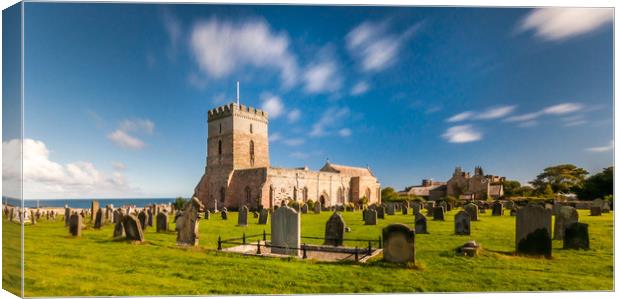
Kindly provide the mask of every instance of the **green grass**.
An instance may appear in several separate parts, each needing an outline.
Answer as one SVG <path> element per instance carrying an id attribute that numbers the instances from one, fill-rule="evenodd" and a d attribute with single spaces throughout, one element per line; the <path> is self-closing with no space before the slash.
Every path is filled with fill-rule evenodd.
<path id="1" fill-rule="evenodd" d="M 508 216 L 492 217 L 489 213 L 481 215 L 481 221 L 472 222 L 472 236 L 453 236 L 455 210 L 447 213 L 445 222 L 428 221 L 429 235 L 416 235 L 417 261 L 415 267 L 383 263 L 378 257 L 366 264 L 344 263 L 331 263 L 307 260 L 248 257 L 216 251 L 218 234 L 224 238 L 239 237 L 244 232 L 249 235 L 269 231 L 269 226 L 254 224 L 258 221 L 250 216 L 248 227 L 236 227 L 237 213 L 229 213 L 229 220 L 224 221 L 217 215 L 212 215 L 212 219 L 200 221 L 200 246 L 192 248 L 180 248 L 175 245 L 175 233 L 156 233 L 152 227 L 145 232 L 146 243 L 138 245 L 112 239 L 113 225 L 106 225 L 102 230 L 86 229 L 81 238 L 71 238 L 61 219 L 55 222 L 40 221 L 36 226 L 25 226 L 25 296 L 79 296 L 252 294 L 427 292 L 534 291 L 580 290 L 613 290 L 613 213 L 591 218 L 586 210 L 580 210 L 580 221 L 590 224 L 590 238 L 591 250 L 562 250 L 562 241 L 553 241 L 553 259 L 513 256 L 515 217 Z M 386 216 L 385 220 L 379 219 L 377 226 L 364 226 L 359 212 L 344 212 L 345 221 L 352 229 L 344 238 L 378 238 L 384 225 L 398 222 L 412 225 L 413 215 Z M 325 224 L 331 213 L 324 212 L 319 215 L 310 214 L 302 215 L 302 236 L 323 236 Z M 480 256 L 473 258 L 456 256 L 453 249 L 469 240 L 475 240 L 483 245 L 484 250 Z M 3 275 L 3 283 L 7 285 L 12 276 Z M 348 246 L 368 246 L 350 242 Z M 302 240 L 308 243 L 317 243 L 317 240 Z M 10 245 L 3 241 L 4 251 Z M 17 225 L 5 221 L 4 226 Z"/>

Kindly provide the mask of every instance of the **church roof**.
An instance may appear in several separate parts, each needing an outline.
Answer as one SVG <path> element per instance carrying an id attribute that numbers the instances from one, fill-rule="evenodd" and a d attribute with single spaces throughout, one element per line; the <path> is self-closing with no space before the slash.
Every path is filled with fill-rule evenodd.
<path id="1" fill-rule="evenodd" d="M 374 176 L 372 172 L 371 172 L 369 168 L 355 167 L 340 165 L 335 164 L 328 162 L 319 170 L 325 172 L 333 172 L 342 174 L 353 177 L 368 176 Z"/>

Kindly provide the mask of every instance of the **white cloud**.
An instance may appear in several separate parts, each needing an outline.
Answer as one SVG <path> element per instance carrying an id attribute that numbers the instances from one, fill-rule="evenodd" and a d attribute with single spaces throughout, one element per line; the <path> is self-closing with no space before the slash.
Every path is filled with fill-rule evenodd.
<path id="1" fill-rule="evenodd" d="M 348 137 L 352 135 L 352 133 L 351 129 L 347 128 L 343 128 L 338 131 L 338 134 L 343 137 Z"/>
<path id="2" fill-rule="evenodd" d="M 571 8 L 553 7 L 551 8 L 541 8 L 535 9 L 522 20 L 519 26 L 519 30 L 524 31 L 534 30 L 536 36 L 545 40 L 556 41 L 561 40 L 580 35 L 593 31 L 601 27 L 605 24 L 613 21 L 614 8 Z"/>
<path id="3" fill-rule="evenodd" d="M 448 122 L 456 122 L 468 120 L 488 120 L 495 119 L 506 116 L 512 112 L 516 107 L 514 104 L 509 106 L 501 106 L 491 107 L 481 112 L 469 111 L 462 112 L 451 117 L 445 120 Z"/>
<path id="4" fill-rule="evenodd" d="M 149 134 L 153 134 L 154 129 L 155 125 L 151 120 L 145 119 L 136 119 L 134 120 L 124 120 L 120 123 L 119 128 L 120 130 L 128 132 L 133 132 Z"/>
<path id="5" fill-rule="evenodd" d="M 535 120 L 544 115 L 563 115 L 580 111 L 585 107 L 579 103 L 573 103 L 567 102 L 546 107 L 539 111 L 532 112 L 524 114 L 512 116 L 505 119 L 505 121 L 510 122 L 530 122 Z"/>
<path id="6" fill-rule="evenodd" d="M 448 122 L 457 122 L 461 121 L 466 120 L 472 117 L 475 114 L 471 111 L 466 111 L 455 115 L 445 120 Z"/>
<path id="7" fill-rule="evenodd" d="M 610 151 L 613 150 L 614 147 L 613 140 L 611 140 L 608 145 L 604 146 L 596 147 L 586 148 L 586 151 L 593 152 L 597 153 Z"/>
<path id="8" fill-rule="evenodd" d="M 299 109 L 295 108 L 290 111 L 287 116 L 288 121 L 291 123 L 298 121 L 301 115 L 301 111 Z"/>
<path id="9" fill-rule="evenodd" d="M 448 128 L 444 134 L 442 134 L 442 137 L 451 143 L 464 143 L 477 141 L 482 139 L 483 134 L 476 129 L 471 125 L 461 125 Z"/>
<path id="10" fill-rule="evenodd" d="M 163 20 L 164 28 L 168 36 L 169 41 L 169 45 L 167 49 L 167 54 L 170 59 L 175 59 L 178 47 L 181 40 L 182 35 L 182 31 L 180 22 L 176 16 L 175 16 L 167 10 L 164 10 L 163 15 Z"/>
<path id="11" fill-rule="evenodd" d="M 340 108 L 336 107 L 332 107 L 324 111 L 320 119 L 314 124 L 310 133 L 310 136 L 315 137 L 321 137 L 326 135 L 330 133 L 329 130 L 338 124 L 338 121 L 347 117 L 350 113 L 350 109 L 346 107 Z"/>
<path id="12" fill-rule="evenodd" d="M 421 23 L 416 24 L 405 31 L 399 34 L 389 32 L 387 22 L 376 23 L 367 21 L 362 23 L 349 32 L 346 37 L 347 48 L 352 55 L 360 60 L 360 64 L 363 71 L 368 72 L 373 72 L 380 71 L 394 64 L 402 44 L 410 38 L 420 27 Z"/>
<path id="13" fill-rule="evenodd" d="M 121 171 L 126 169 L 126 165 L 124 163 L 116 161 L 113 161 L 112 164 L 113 168 L 118 171 Z"/>
<path id="14" fill-rule="evenodd" d="M 369 86 L 367 82 L 363 81 L 360 81 L 353 86 L 351 90 L 351 95 L 357 96 L 365 93 L 369 90 Z"/>
<path id="15" fill-rule="evenodd" d="M 306 142 L 305 141 L 303 138 L 290 138 L 292 139 L 287 139 L 282 142 L 289 146 L 297 146 L 301 145 Z"/>
<path id="16" fill-rule="evenodd" d="M 246 65 L 262 68 L 273 69 L 279 72 L 283 85 L 290 87 L 297 81 L 298 69 L 296 58 L 289 49 L 289 37 L 284 33 L 277 33 L 272 31 L 267 22 L 260 20 L 247 21 L 243 23 L 234 23 L 222 21 L 213 18 L 207 21 L 199 22 L 193 26 L 190 36 L 190 49 L 201 70 L 213 78 L 221 78 L 226 76 Z"/>
<path id="17" fill-rule="evenodd" d="M 137 189 L 130 187 L 123 175 L 117 172 L 110 174 L 98 170 L 94 164 L 90 162 L 80 161 L 63 164 L 50 160 L 50 152 L 44 142 L 31 139 L 23 139 L 23 170 L 24 198 L 81 198 L 87 196 L 124 196 L 136 194 Z M 21 179 L 19 169 L 13 169 L 17 164 L 3 164 L 3 179 L 14 183 Z M 19 140 L 14 139 L 3 143 L 3 152 L 16 153 L 21 149 Z"/>
<path id="18" fill-rule="evenodd" d="M 312 64 L 306 68 L 303 75 L 303 79 L 305 83 L 304 90 L 309 93 L 323 93 L 334 92 L 340 89 L 342 80 L 339 74 L 338 67 L 334 60 L 326 59 L 320 62 Z"/>
<path id="19" fill-rule="evenodd" d="M 280 97 L 273 95 L 267 94 L 263 94 L 262 99 L 263 97 L 261 108 L 262 109 L 267 112 L 269 117 L 272 118 L 276 118 L 280 116 L 283 112 L 284 110 L 284 105 Z"/>
<path id="20" fill-rule="evenodd" d="M 306 159 L 310 156 L 306 153 L 302 152 L 292 152 L 289 156 L 293 158 L 302 159 Z"/>
<path id="21" fill-rule="evenodd" d="M 107 135 L 108 139 L 117 145 L 123 148 L 132 149 L 136 150 L 141 149 L 145 146 L 145 143 L 139 139 L 130 135 L 124 131 L 117 129 L 117 130 Z"/>
<path id="22" fill-rule="evenodd" d="M 277 133 L 274 133 L 270 134 L 268 140 L 271 142 L 275 142 L 281 140 L 282 138 L 281 134 L 276 132 Z"/>

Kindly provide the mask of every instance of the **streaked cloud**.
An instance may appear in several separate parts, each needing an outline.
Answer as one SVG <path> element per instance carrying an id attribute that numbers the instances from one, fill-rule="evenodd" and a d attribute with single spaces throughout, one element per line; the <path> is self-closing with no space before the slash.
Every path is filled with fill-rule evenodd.
<path id="1" fill-rule="evenodd" d="M 338 131 L 338 134 L 342 137 L 348 137 L 352 135 L 352 133 L 351 129 L 347 128 L 343 128 Z"/>
<path id="2" fill-rule="evenodd" d="M 118 171 L 121 171 L 127 169 L 126 164 L 117 161 L 113 161 L 112 164 L 113 168 Z"/>
<path id="3" fill-rule="evenodd" d="M 445 121 L 449 122 L 458 122 L 468 120 L 488 120 L 500 118 L 505 116 L 511 113 L 516 107 L 516 105 L 510 105 L 508 106 L 502 106 L 490 107 L 480 112 L 472 111 L 465 111 L 452 116 Z"/>
<path id="4" fill-rule="evenodd" d="M 614 146 L 613 140 L 611 140 L 608 145 L 603 146 L 586 148 L 586 151 L 597 153 L 606 152 L 613 150 Z"/>
<path id="5" fill-rule="evenodd" d="M 301 112 L 299 109 L 295 108 L 288 113 L 287 118 L 290 123 L 293 123 L 299 120 L 301 116 Z"/>
<path id="6" fill-rule="evenodd" d="M 262 95 L 262 100 L 261 109 L 267 112 L 270 118 L 273 119 L 278 118 L 284 111 L 284 105 L 280 97 L 266 93 Z"/>
<path id="7" fill-rule="evenodd" d="M 108 139 L 118 146 L 123 148 L 137 150 L 142 149 L 145 145 L 145 143 L 139 139 L 130 135 L 124 131 L 119 129 L 107 135 Z"/>
<path id="8" fill-rule="evenodd" d="M 361 82 L 357 82 L 351 89 L 351 90 L 350 94 L 354 96 L 361 95 L 365 93 L 369 90 L 369 86 L 367 82 L 365 81 L 359 81 Z"/>
<path id="9" fill-rule="evenodd" d="M 482 140 L 483 134 L 471 125 L 467 124 L 468 125 L 464 125 L 454 126 L 449 128 L 441 135 L 444 139 L 451 143 L 465 143 L 477 141 Z"/>
<path id="10" fill-rule="evenodd" d="M 144 148 L 146 143 L 134 135 L 152 135 L 156 126 L 151 120 L 145 119 L 127 119 L 120 122 L 118 128 L 114 131 L 105 136 L 116 145 L 122 148 L 136 150 Z"/>
<path id="11" fill-rule="evenodd" d="M 321 137 L 327 135 L 339 124 L 339 120 L 345 118 L 350 115 L 350 111 L 348 107 L 344 107 L 340 108 L 336 107 L 331 107 L 323 112 L 323 113 L 319 119 L 312 127 L 310 134 L 310 136 L 315 137 Z"/>
<path id="12" fill-rule="evenodd" d="M 312 64 L 306 68 L 303 75 L 304 84 L 304 90 L 309 93 L 327 93 L 334 92 L 340 89 L 342 80 L 339 74 L 338 66 L 334 60 L 327 60 Z"/>
<path id="13" fill-rule="evenodd" d="M 533 10 L 520 22 L 518 30 L 523 31 L 534 31 L 535 35 L 542 39 L 552 41 L 558 41 L 581 35 L 596 30 L 604 25 L 613 21 L 614 8 L 578 8 L 550 7 L 548 8 L 538 8 Z"/>
<path id="14" fill-rule="evenodd" d="M 562 103 L 546 107 L 539 111 L 532 112 L 513 116 L 506 118 L 505 121 L 510 122 L 528 122 L 533 121 L 544 115 L 553 115 L 555 116 L 564 115 L 580 111 L 584 108 L 584 104 L 567 102 L 568 103 Z"/>
<path id="15" fill-rule="evenodd" d="M 297 146 L 301 145 L 305 143 L 305 140 L 302 138 L 289 138 L 291 139 L 286 139 L 282 142 L 285 144 L 289 146 Z"/>

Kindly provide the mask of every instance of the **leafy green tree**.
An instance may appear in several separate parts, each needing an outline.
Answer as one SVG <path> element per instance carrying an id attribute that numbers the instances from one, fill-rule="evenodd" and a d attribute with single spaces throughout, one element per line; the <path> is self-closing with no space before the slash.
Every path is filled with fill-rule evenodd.
<path id="1" fill-rule="evenodd" d="M 517 196 L 518 195 L 526 197 L 531 196 L 533 195 L 535 190 L 532 187 L 528 186 L 523 186 L 519 188 Z"/>
<path id="2" fill-rule="evenodd" d="M 387 187 L 381 190 L 381 197 L 382 201 L 397 201 L 399 200 L 399 196 L 397 192 L 391 187 Z"/>
<path id="3" fill-rule="evenodd" d="M 184 205 L 189 201 L 187 200 L 182 197 L 177 197 L 174 204 L 176 210 L 180 210 L 183 209 Z"/>
<path id="4" fill-rule="evenodd" d="M 542 173 L 537 176 L 536 179 L 530 182 L 534 188 L 538 190 L 539 193 L 544 194 L 547 185 L 551 185 L 552 190 L 556 193 L 561 192 L 566 193 L 580 189 L 583 185 L 588 172 L 584 169 L 571 164 L 563 164 L 545 168 Z"/>
<path id="5" fill-rule="evenodd" d="M 555 193 L 554 193 L 552 188 L 550 184 L 547 184 L 542 194 L 543 197 L 549 199 L 551 199 L 555 197 Z"/>
<path id="6" fill-rule="evenodd" d="M 502 183 L 504 191 L 504 195 L 508 197 L 513 196 L 521 195 L 520 192 L 521 185 L 519 181 L 509 180 L 504 180 Z"/>
<path id="7" fill-rule="evenodd" d="M 598 198 L 602 198 L 608 195 L 613 194 L 613 184 L 614 166 L 603 169 L 603 171 L 593 175 L 587 178 L 584 183 L 582 188 L 576 192 L 579 198 L 579 199 L 583 199 L 592 200 Z"/>

